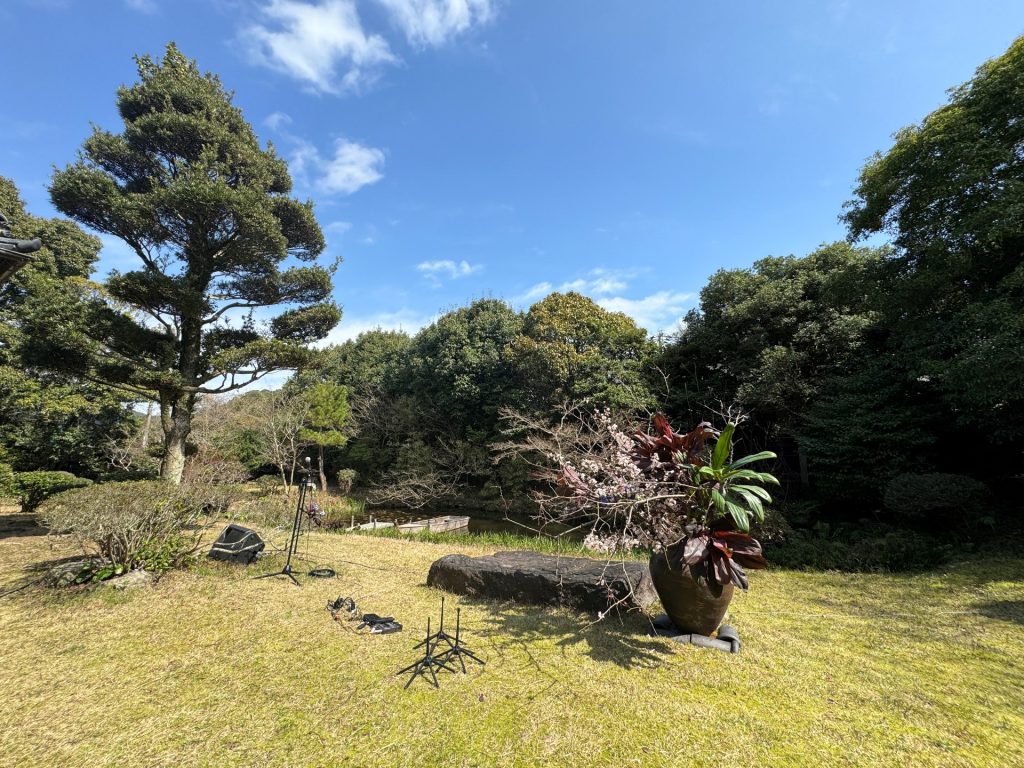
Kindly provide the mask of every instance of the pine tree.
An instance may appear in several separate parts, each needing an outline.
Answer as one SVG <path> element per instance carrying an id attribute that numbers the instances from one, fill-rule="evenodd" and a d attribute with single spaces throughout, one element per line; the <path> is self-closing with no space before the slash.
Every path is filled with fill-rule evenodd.
<path id="1" fill-rule="evenodd" d="M 314 354 L 306 345 L 324 337 L 340 318 L 339 308 L 331 301 L 331 270 L 317 265 L 284 266 L 289 258 L 312 263 L 324 251 L 324 239 L 310 203 L 290 198 L 291 182 L 285 161 L 269 145 L 264 149 L 217 76 L 203 73 L 171 43 L 160 63 L 147 56 L 137 57 L 139 82 L 118 89 L 117 104 L 125 129 L 117 134 L 96 128 L 83 145 L 78 161 L 55 173 L 50 190 L 53 203 L 63 213 L 93 229 L 122 239 L 141 262 L 135 271 L 112 272 L 90 306 L 90 321 L 84 339 L 49 338 L 38 351 L 85 376 L 159 402 L 164 438 L 161 477 L 180 483 L 194 406 L 200 395 L 234 391 L 273 371 L 304 366 Z M 284 311 L 260 326 L 253 311 L 284 306 Z"/>

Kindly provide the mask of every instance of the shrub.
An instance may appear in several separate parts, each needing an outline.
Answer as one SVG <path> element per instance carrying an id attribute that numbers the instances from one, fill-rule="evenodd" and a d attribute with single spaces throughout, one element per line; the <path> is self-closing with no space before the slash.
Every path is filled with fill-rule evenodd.
<path id="1" fill-rule="evenodd" d="M 264 498 L 276 494 L 283 492 L 283 487 L 279 477 L 275 475 L 263 475 L 256 478 L 255 483 L 257 490 L 257 494 L 260 498 Z"/>
<path id="2" fill-rule="evenodd" d="M 319 502 L 323 513 L 322 526 L 327 529 L 347 529 L 352 523 L 353 517 L 360 521 L 365 516 L 365 501 L 348 498 L 326 497 Z"/>
<path id="3" fill-rule="evenodd" d="M 6 498 L 16 496 L 17 492 L 15 484 L 15 477 L 10 465 L 0 461 L 0 498 Z"/>
<path id="4" fill-rule="evenodd" d="M 989 489 L 984 483 L 964 475 L 940 473 L 900 474 L 887 484 L 884 498 L 885 506 L 908 523 L 930 522 L 974 526 L 979 524 L 994 525 L 989 504 Z"/>
<path id="5" fill-rule="evenodd" d="M 207 487 L 179 487 L 157 480 L 97 485 L 62 494 L 47 501 L 41 509 L 42 520 L 52 533 L 70 533 L 85 547 L 94 549 L 114 569 L 144 568 L 158 572 L 187 564 L 198 550 L 203 533 L 220 513 L 211 509 L 217 502 Z"/>
<path id="6" fill-rule="evenodd" d="M 249 472 L 241 462 L 232 458 L 226 458 L 208 450 L 203 450 L 188 459 L 184 468 L 182 482 L 187 485 L 213 485 L 224 484 L 235 485 L 245 483 L 249 476 Z"/>
<path id="7" fill-rule="evenodd" d="M 22 512 L 34 512 L 44 500 L 59 493 L 72 489 L 81 488 L 91 485 L 91 480 L 77 477 L 71 473 L 60 471 L 32 471 L 16 473 L 14 477 L 15 492 L 19 497 Z"/>
<path id="8" fill-rule="evenodd" d="M 235 507 L 232 517 L 248 525 L 260 528 L 286 528 L 291 526 L 295 509 L 294 504 L 288 502 L 283 495 L 278 493 L 245 500 Z M 278 483 L 277 490 L 281 489 Z"/>
<path id="9" fill-rule="evenodd" d="M 356 470 L 347 468 L 338 471 L 336 475 L 340 494 L 344 495 L 348 494 L 352 488 L 357 476 Z"/>

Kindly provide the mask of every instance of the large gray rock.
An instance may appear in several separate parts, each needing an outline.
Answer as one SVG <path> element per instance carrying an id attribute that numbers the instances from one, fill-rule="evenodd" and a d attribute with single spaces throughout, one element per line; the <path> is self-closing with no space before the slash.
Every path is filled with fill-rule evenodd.
<path id="1" fill-rule="evenodd" d="M 615 602 L 624 598 L 622 608 L 645 608 L 657 599 L 647 565 L 639 562 L 623 562 L 554 556 L 527 551 L 512 551 L 474 558 L 458 554 L 446 556 L 432 563 L 427 580 L 428 585 L 459 594 L 501 599 L 544 605 L 562 605 L 589 612 L 605 611 Z"/>

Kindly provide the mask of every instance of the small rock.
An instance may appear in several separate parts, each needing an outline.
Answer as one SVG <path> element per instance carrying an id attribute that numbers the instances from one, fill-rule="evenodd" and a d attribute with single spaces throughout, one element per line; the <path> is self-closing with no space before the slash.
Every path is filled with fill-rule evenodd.
<path id="1" fill-rule="evenodd" d="M 113 588 L 119 590 L 132 589 L 149 585 L 154 579 L 153 574 L 147 571 L 139 569 L 131 571 L 126 574 L 110 579 L 106 583 Z"/>
<path id="2" fill-rule="evenodd" d="M 78 578 L 85 570 L 95 567 L 95 560 L 91 558 L 86 559 L 74 560 L 60 563 L 50 568 L 47 575 L 46 582 L 54 586 L 67 586 L 75 583 Z"/>

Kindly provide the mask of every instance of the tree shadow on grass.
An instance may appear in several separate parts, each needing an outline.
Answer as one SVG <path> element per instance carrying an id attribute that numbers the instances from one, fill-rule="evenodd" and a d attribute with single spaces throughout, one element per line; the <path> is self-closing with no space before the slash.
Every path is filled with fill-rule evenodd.
<path id="1" fill-rule="evenodd" d="M 975 608 L 980 614 L 989 618 L 1015 623 L 1019 625 L 1024 625 L 1024 600 L 995 600 L 975 605 Z"/>
<path id="2" fill-rule="evenodd" d="M 462 597 L 461 604 L 478 609 L 485 627 L 474 632 L 490 641 L 491 646 L 497 648 L 510 644 L 520 646 L 539 667 L 530 649 L 531 643 L 554 641 L 563 652 L 583 644 L 583 652 L 595 661 L 612 663 L 625 669 L 650 668 L 660 665 L 673 649 L 671 642 L 663 638 L 648 635 L 652 630 L 649 618 L 636 611 L 612 614 L 600 621 L 584 614 L 572 614 L 539 606 Z M 455 625 L 448 627 L 450 616 L 446 620 L 446 630 L 452 631 Z"/>

